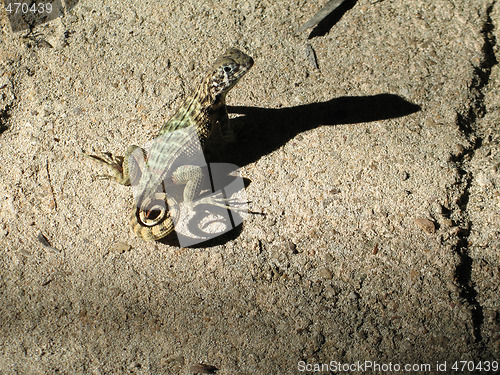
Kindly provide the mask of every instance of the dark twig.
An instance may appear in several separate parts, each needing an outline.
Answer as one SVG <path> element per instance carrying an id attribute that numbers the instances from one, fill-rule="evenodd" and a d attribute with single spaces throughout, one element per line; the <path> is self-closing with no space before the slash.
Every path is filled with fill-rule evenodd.
<path id="1" fill-rule="evenodd" d="M 298 29 L 299 33 L 307 29 L 315 26 L 329 15 L 343 3 L 347 0 L 331 0 L 321 9 L 308 21 Z"/>

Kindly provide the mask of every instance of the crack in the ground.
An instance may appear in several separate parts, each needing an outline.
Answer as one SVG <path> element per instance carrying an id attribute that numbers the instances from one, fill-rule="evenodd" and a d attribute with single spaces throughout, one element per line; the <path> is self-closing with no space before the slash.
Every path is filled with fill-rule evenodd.
<path id="1" fill-rule="evenodd" d="M 6 106 L 3 110 L 0 110 L 0 134 L 7 130 L 7 126 L 6 124 L 9 118 L 9 114 L 10 106 Z"/>
<path id="2" fill-rule="evenodd" d="M 469 253 L 469 238 L 471 231 L 471 224 L 467 213 L 470 194 L 470 189 L 473 179 L 472 172 L 468 171 L 466 157 L 471 157 L 483 142 L 476 132 L 476 122 L 485 115 L 486 110 L 484 89 L 488 85 L 492 67 L 498 63 L 494 51 L 496 41 L 493 31 L 495 26 L 491 16 L 496 0 L 486 7 L 486 15 L 481 32 L 483 36 L 482 60 L 479 66 L 474 69 L 474 75 L 469 87 L 471 103 L 465 115 L 458 115 L 457 124 L 473 145 L 457 160 L 459 172 L 463 179 L 465 187 L 457 203 L 462 217 L 462 229 L 459 240 L 456 245 L 455 249 L 460 258 L 460 262 L 455 271 L 455 276 L 460 288 L 460 296 L 466 300 L 472 308 L 472 320 L 474 336 L 477 344 L 482 346 L 482 337 L 481 330 L 484 320 L 483 309 L 477 298 L 477 292 L 473 283 L 472 276 L 473 260 Z"/>
<path id="3" fill-rule="evenodd" d="M 7 83 L 3 82 L 0 82 L 0 134 L 1 134 L 8 129 L 7 123 L 10 116 L 10 112 L 14 105 L 13 103 L 15 98 L 14 94 L 9 89 L 9 85 L 12 89 L 12 84 L 11 80 L 7 80 Z M 2 72 L 0 69 L 0 79 L 2 76 Z M 6 91 L 3 90 L 6 88 Z"/>

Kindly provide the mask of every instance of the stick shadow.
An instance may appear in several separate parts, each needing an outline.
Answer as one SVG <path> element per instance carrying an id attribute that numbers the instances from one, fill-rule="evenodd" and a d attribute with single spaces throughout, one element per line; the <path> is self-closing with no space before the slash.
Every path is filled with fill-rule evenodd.
<path id="1" fill-rule="evenodd" d="M 309 40 L 315 37 L 322 36 L 326 35 L 334 25 L 338 23 L 345 14 L 356 4 L 357 0 L 348 0 L 343 3 L 331 13 L 316 25 L 311 32 L 308 37 Z"/>

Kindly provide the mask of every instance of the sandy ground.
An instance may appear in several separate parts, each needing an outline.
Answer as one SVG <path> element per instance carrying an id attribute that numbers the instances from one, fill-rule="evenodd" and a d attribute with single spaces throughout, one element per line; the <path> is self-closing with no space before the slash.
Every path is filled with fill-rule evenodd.
<path id="1" fill-rule="evenodd" d="M 36 26 L 33 34 L 12 31 L 4 9 L 0 14 L 0 374 L 192 374 L 199 363 L 215 366 L 220 374 L 284 374 L 319 373 L 315 364 L 331 364 L 331 374 L 340 372 L 332 365 L 360 363 L 426 365 L 416 373 L 436 373 L 445 361 L 449 374 L 455 361 L 467 361 L 469 368 L 499 359 L 500 131 L 499 2 L 492 0 L 417 0 L 351 1 L 316 30 L 297 31 L 325 2 L 299 0 L 269 1 L 199 0 L 190 4 L 180 0 L 132 1 L 72 1 L 62 16 Z M 92 177 L 106 170 L 82 157 L 82 151 L 123 153 L 129 144 L 146 144 L 196 85 L 208 65 L 226 48 L 234 46 L 252 55 L 256 64 L 227 98 L 238 133 L 238 142 L 219 151 L 242 169 L 251 210 L 266 215 L 252 215 L 237 229 L 209 246 L 185 248 L 140 240 L 129 233 L 128 218 L 132 203 L 130 188 Z"/>

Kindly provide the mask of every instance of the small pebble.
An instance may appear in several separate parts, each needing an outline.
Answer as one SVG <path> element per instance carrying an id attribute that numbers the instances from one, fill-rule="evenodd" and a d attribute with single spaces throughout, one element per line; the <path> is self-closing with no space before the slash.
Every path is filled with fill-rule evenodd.
<path id="1" fill-rule="evenodd" d="M 353 291 L 353 293 L 352 291 L 349 295 L 349 298 L 353 300 L 358 300 L 360 298 L 359 294 Z"/>
<path id="2" fill-rule="evenodd" d="M 484 315 L 486 315 L 485 316 L 489 322 L 496 322 L 498 315 L 497 311 L 493 310 L 487 310 Z"/>
<path id="3" fill-rule="evenodd" d="M 331 285 L 326 285 L 325 288 L 325 292 L 332 296 L 334 296 L 338 293 L 337 292 L 333 286 Z"/>
<path id="4" fill-rule="evenodd" d="M 128 369 L 132 371 L 136 369 L 136 368 L 140 368 L 140 364 L 136 361 L 133 361 L 129 364 Z"/>
<path id="5" fill-rule="evenodd" d="M 455 156 L 458 157 L 459 157 L 463 156 L 466 151 L 466 150 L 463 145 L 459 144 L 456 144 L 455 149 Z"/>
<path id="6" fill-rule="evenodd" d="M 214 374 L 219 370 L 214 366 L 203 364 L 198 364 L 194 365 L 191 365 L 189 370 L 196 374 Z"/>
<path id="7" fill-rule="evenodd" d="M 298 254 L 298 253 L 297 249 L 296 244 L 295 245 L 292 241 L 288 241 L 287 244 L 290 251 L 294 254 Z"/>
<path id="8" fill-rule="evenodd" d="M 424 218 L 417 218 L 416 220 L 415 218 L 415 223 L 419 226 L 426 232 L 430 234 L 431 234 L 435 233 L 435 226 L 434 222 L 428 219 Z"/>
<path id="9" fill-rule="evenodd" d="M 295 329 L 297 333 L 302 333 L 307 330 L 307 329 L 312 323 L 313 322 L 309 319 L 305 318 L 299 318 L 295 325 Z"/>
<path id="10" fill-rule="evenodd" d="M 130 250 L 132 246 L 122 241 L 118 241 L 115 246 L 115 251 L 120 252 L 118 253 L 123 253 Z"/>
<path id="11" fill-rule="evenodd" d="M 321 277 L 327 280 L 329 280 L 333 278 L 333 274 L 332 271 L 326 268 L 324 268 L 320 270 L 319 273 Z"/>
<path id="12" fill-rule="evenodd" d="M 479 172 L 476 178 L 478 185 L 482 187 L 493 186 L 492 182 L 490 177 L 488 176 L 483 172 Z"/>
<path id="13" fill-rule="evenodd" d="M 310 44 L 306 44 L 305 49 L 306 58 L 307 58 L 310 63 L 315 69 L 319 69 L 319 66 L 317 60 L 316 54 L 314 50 Z"/>
<path id="14" fill-rule="evenodd" d="M 451 228 L 453 225 L 453 221 L 450 219 L 444 219 L 443 221 L 443 225 L 444 225 Z"/>
<path id="15" fill-rule="evenodd" d="M 365 340 L 367 338 L 367 334 L 364 332 L 357 332 L 356 336 L 360 339 L 363 340 Z"/>
<path id="16" fill-rule="evenodd" d="M 459 287 L 452 282 L 448 282 L 447 285 L 448 290 L 449 290 L 454 293 L 459 293 Z"/>

